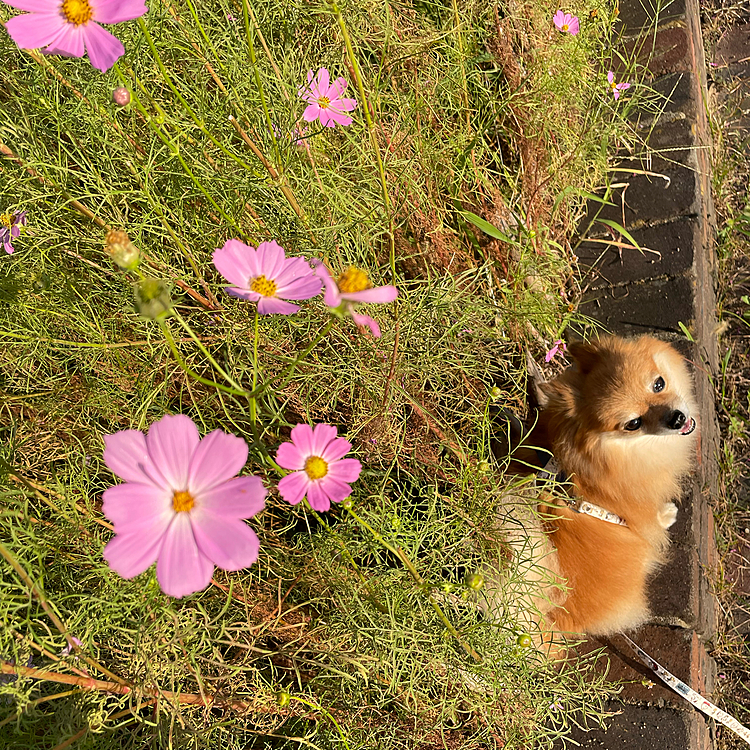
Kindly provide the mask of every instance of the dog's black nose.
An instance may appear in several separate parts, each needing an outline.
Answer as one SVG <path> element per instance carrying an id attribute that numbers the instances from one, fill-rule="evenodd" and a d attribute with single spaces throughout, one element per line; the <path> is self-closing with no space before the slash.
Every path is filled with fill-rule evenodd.
<path id="1" fill-rule="evenodd" d="M 682 428 L 685 424 L 687 419 L 686 415 L 682 412 L 678 410 L 674 410 L 668 417 L 666 421 L 669 428 L 674 430 L 678 430 Z"/>

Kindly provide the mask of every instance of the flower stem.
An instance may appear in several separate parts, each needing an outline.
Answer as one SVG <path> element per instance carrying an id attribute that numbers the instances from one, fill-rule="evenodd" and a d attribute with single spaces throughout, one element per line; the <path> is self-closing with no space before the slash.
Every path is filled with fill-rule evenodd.
<path id="1" fill-rule="evenodd" d="M 346 749 L 350 750 L 350 749 L 345 736 L 340 726 L 333 716 L 323 707 L 311 701 L 298 697 L 290 695 L 290 699 L 299 702 L 323 713 L 335 726 Z"/>
<path id="2" fill-rule="evenodd" d="M 259 325 L 259 313 L 256 305 L 254 317 L 254 330 L 253 353 L 253 367 L 252 392 L 255 393 L 257 387 L 258 365 L 258 347 Z M 255 396 L 250 396 L 250 416 L 254 426 L 257 419 L 257 404 Z"/>

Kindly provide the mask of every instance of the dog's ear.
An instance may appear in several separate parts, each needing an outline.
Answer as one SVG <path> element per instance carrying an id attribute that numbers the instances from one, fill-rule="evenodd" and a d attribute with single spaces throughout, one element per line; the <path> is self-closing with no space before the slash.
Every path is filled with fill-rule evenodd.
<path id="1" fill-rule="evenodd" d="M 600 349 L 596 344 L 579 341 L 573 342 L 568 345 L 567 353 L 570 358 L 573 359 L 577 367 L 578 371 L 585 375 L 592 371 L 599 360 L 600 356 Z"/>

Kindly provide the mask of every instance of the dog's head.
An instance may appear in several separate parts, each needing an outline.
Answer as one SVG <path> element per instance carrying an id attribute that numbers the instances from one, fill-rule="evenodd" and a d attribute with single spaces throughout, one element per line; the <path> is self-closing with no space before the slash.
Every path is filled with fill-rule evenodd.
<path id="1" fill-rule="evenodd" d="M 569 344 L 568 353 L 575 364 L 555 380 L 542 386 L 551 407 L 557 411 L 559 418 L 574 421 L 580 429 L 619 440 L 631 440 L 644 436 L 689 436 L 696 430 L 697 416 L 691 377 L 684 359 L 672 346 L 651 337 L 646 336 L 636 339 L 609 337 L 586 343 L 580 342 Z"/>

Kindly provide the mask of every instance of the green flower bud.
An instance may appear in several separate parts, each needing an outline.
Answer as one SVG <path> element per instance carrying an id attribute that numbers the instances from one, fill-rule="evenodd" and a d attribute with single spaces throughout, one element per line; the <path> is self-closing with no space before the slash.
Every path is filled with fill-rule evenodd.
<path id="1" fill-rule="evenodd" d="M 466 586 L 470 589 L 474 591 L 478 591 L 482 589 L 485 585 L 485 581 L 484 576 L 480 573 L 473 573 L 467 575 L 465 579 Z"/>
<path id="2" fill-rule="evenodd" d="M 480 461 L 477 465 L 477 469 L 479 473 L 486 473 L 488 472 L 490 468 L 490 464 L 486 461 Z"/>
<path id="3" fill-rule="evenodd" d="M 490 391 L 490 397 L 494 400 L 496 400 L 502 396 L 502 389 L 496 386 L 494 386 Z"/>
<path id="4" fill-rule="evenodd" d="M 530 648 L 532 645 L 532 639 L 529 633 L 521 633 L 517 639 L 517 643 L 520 647 L 525 648 Z"/>
<path id="5" fill-rule="evenodd" d="M 290 703 L 291 699 L 289 692 L 284 689 L 279 689 L 275 695 L 276 701 L 279 707 L 285 707 Z"/>
<path id="6" fill-rule="evenodd" d="M 119 230 L 112 230 L 105 236 L 106 251 L 117 265 L 126 270 L 134 270 L 138 265 L 140 260 L 138 248 L 131 241 L 126 232 Z"/>
<path id="7" fill-rule="evenodd" d="M 353 506 L 353 502 L 351 498 L 352 497 L 348 497 L 341 501 L 341 503 L 342 507 L 347 510 L 350 510 Z"/>
<path id="8" fill-rule="evenodd" d="M 136 307 L 139 313 L 145 318 L 154 320 L 168 316 L 172 308 L 172 302 L 167 284 L 162 280 L 150 278 L 146 278 L 135 285 L 135 295 Z"/>

